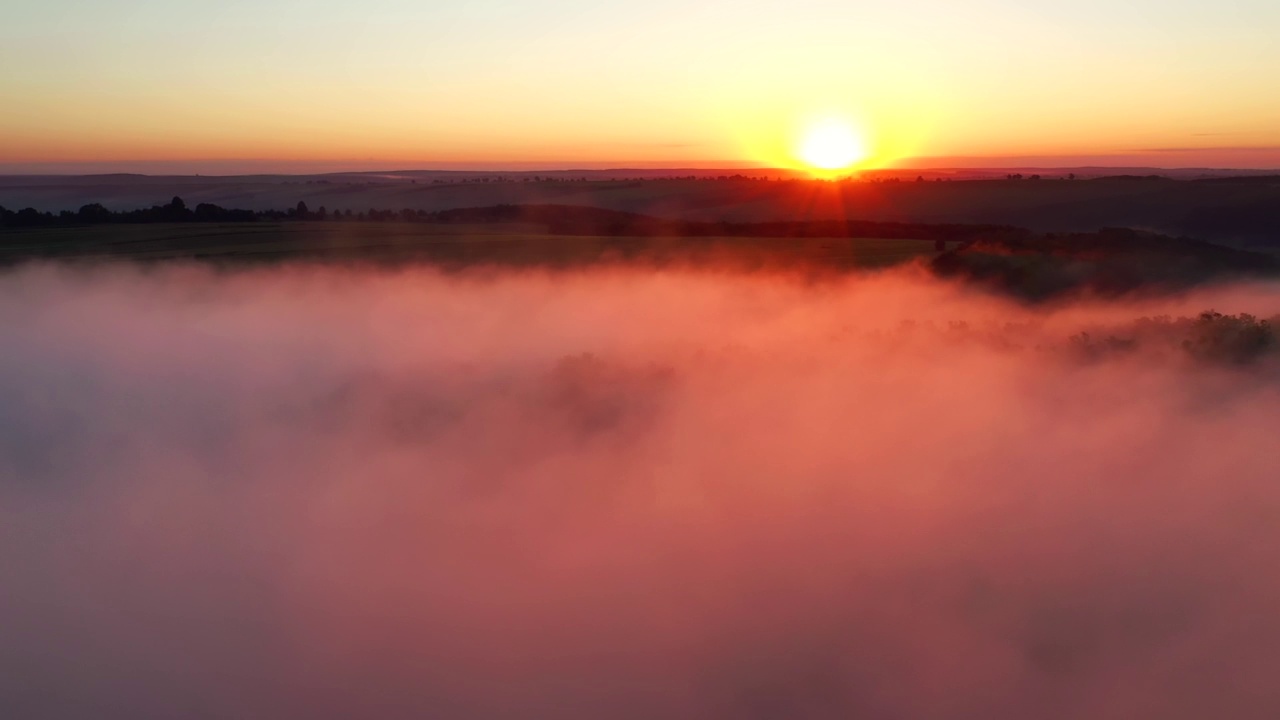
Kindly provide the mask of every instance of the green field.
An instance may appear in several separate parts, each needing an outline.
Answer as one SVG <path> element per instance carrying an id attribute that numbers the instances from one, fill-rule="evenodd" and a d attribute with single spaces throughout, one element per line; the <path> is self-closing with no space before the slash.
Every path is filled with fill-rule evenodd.
<path id="1" fill-rule="evenodd" d="M 423 223 L 263 222 L 259 223 L 102 225 L 0 231 L 0 263 L 8 264 L 39 259 L 205 260 L 219 262 L 299 260 L 363 260 L 381 262 L 425 262 L 453 266 L 488 264 L 531 266 L 554 266 L 612 262 L 648 264 L 725 264 L 744 267 L 805 266 L 844 270 L 885 267 L 936 254 L 933 241 L 875 238 L 617 237 L 554 235 L 535 225 L 442 225 Z"/>

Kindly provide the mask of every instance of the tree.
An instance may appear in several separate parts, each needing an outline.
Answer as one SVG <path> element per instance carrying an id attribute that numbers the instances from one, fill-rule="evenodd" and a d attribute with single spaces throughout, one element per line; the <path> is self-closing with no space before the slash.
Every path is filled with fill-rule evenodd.
<path id="1" fill-rule="evenodd" d="M 192 220 L 193 216 L 192 211 L 188 209 L 184 201 L 179 196 L 174 196 L 168 204 L 159 208 L 158 211 L 154 211 L 153 221 L 158 220 L 164 222 L 180 222 Z"/>
<path id="2" fill-rule="evenodd" d="M 12 214 L 8 218 L 9 223 L 16 226 L 36 226 L 50 223 L 53 219 L 52 215 L 47 213 L 43 214 L 33 208 L 28 207 L 18 211 L 16 214 Z"/>
<path id="3" fill-rule="evenodd" d="M 112 214 L 109 210 L 99 203 L 93 203 L 82 206 L 76 214 L 76 219 L 81 222 L 86 223 L 104 223 L 111 220 Z"/>

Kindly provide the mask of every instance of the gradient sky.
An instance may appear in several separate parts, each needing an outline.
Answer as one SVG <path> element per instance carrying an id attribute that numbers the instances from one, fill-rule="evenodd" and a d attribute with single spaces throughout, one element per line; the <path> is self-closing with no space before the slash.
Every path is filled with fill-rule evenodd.
<path id="1" fill-rule="evenodd" d="M 1165 166 L 1279 167 L 1280 163 L 1280 4 L 1275 0 L 892 0 L 646 0 L 364 0 L 355 3 L 330 0 L 10 0 L 0 14 L 0 169 L 38 169 L 90 164 L 109 170 L 168 163 L 188 169 L 228 169 L 245 160 L 355 167 L 648 164 L 789 163 L 798 128 L 817 117 L 845 118 L 863 129 L 877 164 L 924 162 L 979 165 L 1035 158 L 1048 165 L 1108 161 Z"/>

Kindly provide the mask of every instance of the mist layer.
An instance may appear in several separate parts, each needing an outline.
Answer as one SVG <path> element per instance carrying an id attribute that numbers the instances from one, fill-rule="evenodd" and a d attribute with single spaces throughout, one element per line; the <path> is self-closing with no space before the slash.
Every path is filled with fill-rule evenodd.
<path id="1" fill-rule="evenodd" d="M 850 718 L 1271 718 L 1278 712 L 1280 512 L 1273 430 L 1280 425 L 1280 372 L 1263 319 L 1280 311 L 1280 288 L 1244 285 L 1137 304 L 1080 302 L 1030 309 L 907 271 L 812 284 L 783 278 L 686 272 L 469 273 L 291 268 L 221 273 L 207 269 L 40 266 L 0 275 L 0 703 L 14 717 Z"/>

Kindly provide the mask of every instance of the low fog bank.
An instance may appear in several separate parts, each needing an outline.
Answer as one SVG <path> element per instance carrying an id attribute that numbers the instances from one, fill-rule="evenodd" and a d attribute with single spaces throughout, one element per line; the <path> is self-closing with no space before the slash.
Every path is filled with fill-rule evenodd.
<path id="1" fill-rule="evenodd" d="M 1267 318 L 1280 312 L 1280 286 L 1240 285 L 1173 298 L 1029 308 L 929 278 L 915 270 L 807 284 L 772 277 L 615 270 L 467 274 L 279 268 L 218 273 L 205 267 L 39 267 L 0 275 L 0 704 L 11 717 L 512 718 L 1273 718 L 1279 710 L 1280 504 L 1273 429 L 1280 425 L 1280 360 Z"/>

